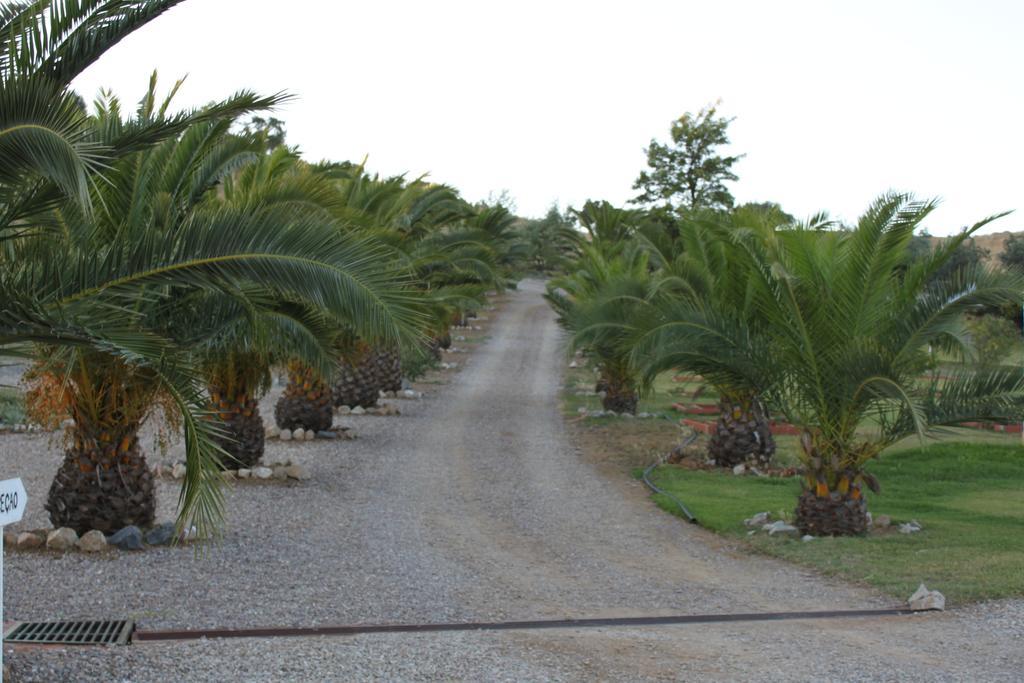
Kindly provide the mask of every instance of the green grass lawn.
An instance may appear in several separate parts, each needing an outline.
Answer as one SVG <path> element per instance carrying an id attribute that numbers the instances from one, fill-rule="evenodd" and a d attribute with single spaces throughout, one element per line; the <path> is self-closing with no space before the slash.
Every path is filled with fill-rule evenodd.
<path id="1" fill-rule="evenodd" d="M 724 535 L 740 538 L 759 551 L 876 587 L 903 600 L 922 582 L 943 592 L 951 603 L 1024 595 L 1024 447 L 978 443 L 939 443 L 928 447 L 889 452 L 869 467 L 882 483 L 882 493 L 869 497 L 869 508 L 874 515 L 889 514 L 895 522 L 917 519 L 924 530 L 908 536 L 897 532 L 860 538 L 821 538 L 805 543 L 797 539 L 770 538 L 761 534 L 749 538 L 742 520 L 762 510 L 791 519 L 799 489 L 799 480 L 744 477 L 664 466 L 654 473 L 654 482 L 683 500 L 702 525 Z M 672 500 L 656 494 L 655 501 L 666 510 L 679 513 Z"/>

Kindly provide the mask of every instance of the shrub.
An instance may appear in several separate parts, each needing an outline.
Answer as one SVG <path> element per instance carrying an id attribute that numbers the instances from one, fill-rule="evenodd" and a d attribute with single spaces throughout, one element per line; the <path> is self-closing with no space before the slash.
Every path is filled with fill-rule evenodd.
<path id="1" fill-rule="evenodd" d="M 993 315 L 985 315 L 968 319 L 968 326 L 981 360 L 985 362 L 997 362 L 1006 358 L 1014 348 L 1018 341 L 1019 331 L 1014 323 L 1004 317 Z"/>

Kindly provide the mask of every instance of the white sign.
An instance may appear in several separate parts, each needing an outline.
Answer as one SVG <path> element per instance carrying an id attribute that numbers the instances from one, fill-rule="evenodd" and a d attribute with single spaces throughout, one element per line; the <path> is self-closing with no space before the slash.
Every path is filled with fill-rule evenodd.
<path id="1" fill-rule="evenodd" d="M 0 527 L 15 523 L 22 519 L 27 501 L 26 492 L 21 479 L 12 479 L 0 482 Z"/>
<path id="2" fill-rule="evenodd" d="M 17 522 L 22 519 L 27 502 L 27 494 L 20 478 L 0 482 L 0 527 Z M 2 683 L 3 646 L 2 639 L 4 631 L 3 626 L 3 606 L 2 602 L 3 588 L 3 548 L 0 544 L 0 683 Z"/>

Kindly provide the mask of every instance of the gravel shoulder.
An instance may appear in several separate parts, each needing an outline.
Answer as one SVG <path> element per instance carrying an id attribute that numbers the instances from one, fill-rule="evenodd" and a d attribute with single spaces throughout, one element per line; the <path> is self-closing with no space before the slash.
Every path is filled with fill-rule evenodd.
<path id="1" fill-rule="evenodd" d="M 538 282 L 527 281 L 487 326 L 490 339 L 471 354 L 452 354 L 464 367 L 420 401 L 401 401 L 401 417 L 337 417 L 359 435 L 356 441 L 317 441 L 306 444 L 268 443 L 267 460 L 290 458 L 311 468 L 312 481 L 278 486 L 236 486 L 227 492 L 228 526 L 221 545 L 200 558 L 185 547 L 101 558 L 8 552 L 4 591 L 5 617 L 20 620 L 132 617 L 144 628 L 306 626 L 362 622 L 475 620 L 892 607 L 892 599 L 780 562 L 743 553 L 729 543 L 657 510 L 637 483 L 603 473 L 574 450 L 559 410 L 558 396 L 565 359 L 561 336 Z M 941 614 L 882 619 L 525 632 L 467 633 L 151 644 L 104 650 L 19 650 L 10 654 L 18 680 L 230 681 L 333 680 L 1019 680 L 1024 667 L 1024 601 L 1002 601 Z M 46 435 L 0 435 L 0 477 L 23 476 L 31 504 L 21 528 L 46 526 L 42 503 L 59 459 L 59 445 Z M 172 518 L 176 492 L 170 482 L 160 481 L 159 518 Z M 276 391 L 262 403 L 265 420 L 271 415 Z"/>

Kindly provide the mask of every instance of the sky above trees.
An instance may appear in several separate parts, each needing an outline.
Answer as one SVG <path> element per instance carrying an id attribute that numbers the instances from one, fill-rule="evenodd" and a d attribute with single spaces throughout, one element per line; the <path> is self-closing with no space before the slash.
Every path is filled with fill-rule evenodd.
<path id="1" fill-rule="evenodd" d="M 224 96 L 224 87 L 246 87 L 267 93 L 287 90 L 298 97 L 275 114 L 286 122 L 288 143 L 299 145 L 308 158 L 369 159 L 369 167 L 384 173 L 429 173 L 434 180 L 455 184 L 472 201 L 506 189 L 523 215 L 541 216 L 553 201 L 580 206 L 588 197 L 622 203 L 636 195 L 631 185 L 645 165 L 644 149 L 652 138 L 667 141 L 672 120 L 721 99 L 719 113 L 734 118 L 729 152 L 745 155 L 734 168 L 740 180 L 729 187 L 738 202 L 775 201 L 798 218 L 822 209 L 851 221 L 874 196 L 891 188 L 944 199 L 926 225 L 933 234 L 948 234 L 993 212 L 1023 208 L 1020 160 L 1024 155 L 1024 94 L 1018 72 L 1024 61 L 1024 5 L 1013 0 L 865 2 L 514 2 L 325 2 L 318 0 L 190 0 L 126 39 L 74 83 L 90 102 L 100 87 L 110 87 L 128 101 L 143 95 L 150 71 L 157 67 L 165 86 L 190 73 L 177 102 L 184 107 Z M 1024 229 L 1024 213 L 997 222 L 988 231 Z"/>

